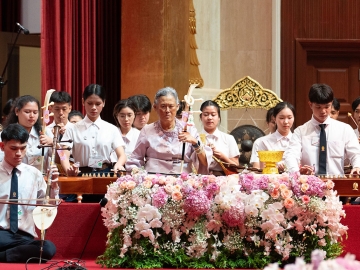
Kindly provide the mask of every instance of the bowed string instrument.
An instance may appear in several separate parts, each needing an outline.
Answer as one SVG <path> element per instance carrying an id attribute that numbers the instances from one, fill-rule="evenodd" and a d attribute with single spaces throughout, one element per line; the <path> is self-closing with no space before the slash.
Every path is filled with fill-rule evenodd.
<path id="1" fill-rule="evenodd" d="M 182 112 L 182 116 L 183 132 L 187 132 L 187 127 L 189 126 L 193 126 L 194 124 L 194 120 L 193 115 L 194 111 L 191 110 L 191 106 L 193 106 L 195 101 L 200 101 L 203 99 L 195 99 L 192 95 L 193 90 L 199 85 L 197 84 L 190 84 L 187 94 L 184 97 L 185 106 Z M 181 161 L 180 173 L 184 172 L 183 171 L 184 162 L 185 154 L 186 144 L 185 142 L 183 143 Z M 195 169 L 194 167 L 193 170 Z"/>

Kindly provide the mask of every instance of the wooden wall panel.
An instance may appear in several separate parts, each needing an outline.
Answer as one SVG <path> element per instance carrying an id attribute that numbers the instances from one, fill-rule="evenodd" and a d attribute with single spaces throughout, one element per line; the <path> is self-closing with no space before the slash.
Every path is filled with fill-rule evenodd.
<path id="1" fill-rule="evenodd" d="M 323 40 L 330 39 L 337 40 L 335 39 L 343 40 L 360 39 L 360 1 L 356 0 L 297 0 L 283 0 L 281 3 L 281 96 L 283 100 L 287 100 L 295 105 L 304 103 L 296 99 L 296 77 L 300 75 L 296 73 L 296 66 L 300 64 L 296 62 L 296 39 L 316 39 Z M 307 100 L 307 92 L 304 91 L 300 96 Z M 301 67 L 305 63 L 300 63 Z"/>

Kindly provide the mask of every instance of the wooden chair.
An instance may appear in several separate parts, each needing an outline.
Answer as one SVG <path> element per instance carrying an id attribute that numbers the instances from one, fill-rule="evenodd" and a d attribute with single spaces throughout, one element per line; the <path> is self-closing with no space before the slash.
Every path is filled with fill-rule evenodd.
<path id="1" fill-rule="evenodd" d="M 282 101 L 273 91 L 263 88 L 260 83 L 248 76 L 246 76 L 237 81 L 229 88 L 223 90 L 213 99 L 219 106 L 223 110 L 244 109 L 246 110 L 242 113 L 247 112 L 251 115 L 248 109 L 254 110 L 259 109 L 265 110 L 263 119 L 265 124 L 265 115 L 267 110 L 273 107 L 278 103 Z M 252 143 L 258 138 L 265 135 L 265 132 L 255 125 L 244 124 L 239 126 L 235 125 L 230 134 L 234 136 L 238 144 L 241 155 L 239 159 L 241 165 L 249 165 L 251 154 Z M 227 173 L 221 165 L 219 162 L 225 173 Z M 238 119 L 243 118 L 240 115 Z M 253 123 L 257 123 L 253 119 Z"/>

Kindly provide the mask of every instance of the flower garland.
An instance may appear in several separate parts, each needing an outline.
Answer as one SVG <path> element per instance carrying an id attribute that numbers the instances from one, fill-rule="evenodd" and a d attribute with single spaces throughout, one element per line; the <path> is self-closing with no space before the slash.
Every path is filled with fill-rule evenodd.
<path id="1" fill-rule="evenodd" d="M 310 260 L 312 250 L 319 249 L 326 251 L 327 258 L 334 258 L 342 253 L 341 239 L 346 233 L 347 227 L 339 222 L 345 214 L 336 192 L 332 190 L 334 185 L 330 179 L 326 182 L 314 176 L 306 176 L 297 174 L 267 175 L 243 174 L 218 177 L 206 175 L 183 174 L 178 177 L 159 175 L 148 175 L 144 170 L 137 168 L 129 175 L 120 178 L 109 186 L 106 196 L 108 203 L 102 210 L 105 225 L 109 230 L 106 252 L 97 258 L 97 263 L 109 267 L 154 268 L 174 267 L 181 268 L 262 268 L 271 263 L 280 262 L 285 264 L 294 258 L 302 256 L 306 261 Z"/>

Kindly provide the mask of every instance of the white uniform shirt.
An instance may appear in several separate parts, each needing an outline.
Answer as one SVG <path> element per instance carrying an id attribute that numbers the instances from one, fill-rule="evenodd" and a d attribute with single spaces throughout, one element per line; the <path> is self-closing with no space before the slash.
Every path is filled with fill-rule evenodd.
<path id="1" fill-rule="evenodd" d="M 259 162 L 259 158 L 257 152 L 258 151 L 268 151 L 273 150 L 277 151 L 286 150 L 289 145 L 290 139 L 291 141 L 292 134 L 291 132 L 286 136 L 281 135 L 278 131 L 277 129 L 274 133 L 256 139 L 253 145 L 250 163 Z"/>
<path id="2" fill-rule="evenodd" d="M 39 170 L 41 170 L 42 150 L 37 147 L 40 145 L 40 135 L 37 134 L 34 127 L 32 127 L 31 131 L 30 131 L 26 149 L 26 154 L 23 159 L 22 162 L 26 164 L 30 165 L 38 169 Z M 49 152 L 49 147 L 44 147 L 44 172 L 46 172 L 47 165 L 47 161 L 50 153 Z M 4 157 L 4 152 L 0 150 L 0 161 L 2 161 Z M 52 133 L 45 129 L 45 134 L 50 137 L 52 136 Z M 1 135 L 0 137 L 0 142 L 1 140 Z"/>
<path id="3" fill-rule="evenodd" d="M 358 129 L 354 129 L 354 131 L 357 137 L 359 138 L 360 136 Z"/>
<path id="4" fill-rule="evenodd" d="M 327 141 L 327 175 L 344 175 L 344 161 L 347 157 L 353 166 L 354 167 L 360 167 L 360 148 L 358 140 L 351 126 L 342 122 L 333 119 L 329 117 L 324 121 Z M 319 122 L 312 117 L 311 120 L 295 129 L 294 133 L 290 142 L 289 146 L 285 152 L 284 157 L 287 169 L 291 172 L 299 170 L 299 164 L 313 166 L 315 167 L 315 175 L 318 171 L 319 149 L 320 131 Z"/>
<path id="5" fill-rule="evenodd" d="M 124 142 L 119 132 L 117 127 L 103 120 L 100 117 L 93 123 L 86 115 L 85 118 L 67 129 L 64 134 L 62 140 L 66 141 L 67 140 L 72 139 L 74 143 L 61 143 L 72 147 L 72 154 L 75 162 L 80 162 L 80 167 L 89 166 L 89 161 L 90 157 L 101 157 L 103 163 L 111 163 L 110 154 L 114 150 L 120 146 L 124 146 Z"/>
<path id="6" fill-rule="evenodd" d="M 47 185 L 40 171 L 33 167 L 23 163 L 17 166 L 18 184 L 18 199 L 34 199 L 32 200 L 26 200 L 20 201 L 21 203 L 36 204 L 41 204 L 41 202 L 34 200 L 38 198 L 44 198 L 46 194 Z M 18 205 L 18 216 L 19 218 L 18 229 L 37 237 L 35 226 L 33 219 L 32 212 L 35 206 L 23 205 Z M 0 198 L 5 200 L 9 199 L 11 184 L 11 180 L 13 167 L 3 160 L 0 164 Z M 9 229 L 10 227 L 9 217 L 10 209 L 9 204 L 0 204 L 0 227 L 4 229 Z M 54 191 L 52 190 L 49 197 L 53 198 L 58 194 L 59 190 Z"/>
<path id="7" fill-rule="evenodd" d="M 206 145 L 208 145 L 213 144 L 217 150 L 222 152 L 225 155 L 230 158 L 239 157 L 240 155 L 239 148 L 234 137 L 232 135 L 222 132 L 217 128 L 214 132 L 213 134 L 209 134 L 203 129 L 201 133 L 206 135 Z M 213 171 L 222 171 L 222 169 L 220 165 L 213 159 L 212 160 L 208 170 Z"/>
<path id="8" fill-rule="evenodd" d="M 132 127 L 129 132 L 125 135 L 122 135 L 120 128 L 118 129 L 120 133 L 125 144 L 124 148 L 127 158 L 129 158 L 134 150 L 135 148 L 136 143 L 139 136 L 140 132 L 141 131 L 136 128 Z M 117 162 L 118 160 L 116 153 L 117 152 L 112 152 L 111 154 L 111 158 L 112 162 Z"/>

